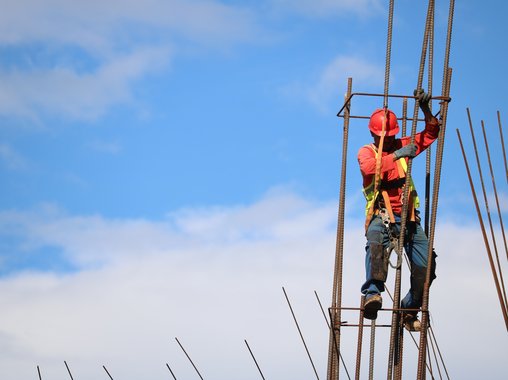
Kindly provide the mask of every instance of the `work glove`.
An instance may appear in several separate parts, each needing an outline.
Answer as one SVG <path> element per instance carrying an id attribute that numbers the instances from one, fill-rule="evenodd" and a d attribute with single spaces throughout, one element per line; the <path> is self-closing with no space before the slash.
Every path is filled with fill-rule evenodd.
<path id="1" fill-rule="evenodd" d="M 408 157 L 412 158 L 416 156 L 416 154 L 417 148 L 415 144 L 408 144 L 397 150 L 393 153 L 396 159 L 399 159 L 403 157 Z"/>
<path id="2" fill-rule="evenodd" d="M 423 107 L 427 106 L 428 108 L 428 104 L 431 98 L 430 94 L 427 93 L 423 90 L 425 89 L 415 89 L 414 92 L 414 96 L 418 99 L 420 107 L 424 106 Z"/>

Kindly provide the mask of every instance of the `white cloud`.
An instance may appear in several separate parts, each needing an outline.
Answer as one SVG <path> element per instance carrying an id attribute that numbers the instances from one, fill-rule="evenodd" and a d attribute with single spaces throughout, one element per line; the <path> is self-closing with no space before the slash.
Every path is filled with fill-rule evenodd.
<path id="1" fill-rule="evenodd" d="M 5 144 L 0 144 L 0 161 L 9 169 L 14 170 L 18 170 L 23 169 L 27 167 L 27 160 L 23 157 L 9 145 L 4 143 Z"/>
<path id="2" fill-rule="evenodd" d="M 0 114 L 37 118 L 40 112 L 47 112 L 74 119 L 94 119 L 101 116 L 113 105 L 131 102 L 134 97 L 132 87 L 135 81 L 162 68 L 166 68 L 173 57 L 175 44 L 182 39 L 193 45 L 221 48 L 239 42 L 252 41 L 259 37 L 252 13 L 243 9 L 224 5 L 215 1 L 152 0 L 143 2 L 131 1 L 73 1 L 54 0 L 36 1 L 27 0 L 4 4 L 0 18 L 0 45 L 7 49 L 5 53 L 12 57 L 10 66 L 0 69 L 2 85 L 0 96 Z"/>
<path id="3" fill-rule="evenodd" d="M 342 104 L 344 97 L 344 93 L 347 83 L 347 78 L 352 77 L 354 81 L 354 87 L 359 85 L 363 88 L 378 88 L 383 85 L 384 73 L 384 69 L 366 59 L 354 56 L 339 55 L 320 70 L 313 84 L 304 84 L 300 83 L 287 86 L 284 90 L 287 96 L 298 96 L 305 99 L 323 113 L 328 113 L 332 107 L 337 107 L 337 104 Z"/>
<path id="4" fill-rule="evenodd" d="M 110 62 L 104 62 L 96 71 L 89 73 L 80 73 L 71 67 L 61 67 L 47 70 L 39 69 L 28 71 L 17 70 L 0 72 L 0 79 L 3 85 L 0 91 L 0 113 L 37 118 L 39 112 L 62 114 L 72 118 L 92 120 L 100 116 L 112 105 L 131 102 L 133 97 L 131 87 L 134 82 L 150 71 L 154 70 L 155 64 L 159 67 L 169 61 L 170 55 L 166 49 L 153 49 L 138 50 L 127 56 L 118 56 Z"/>
<path id="5" fill-rule="evenodd" d="M 24 250 L 49 245 L 58 247 L 83 270 L 65 274 L 27 272 L 15 273 L 0 280 L 0 301 L 4 307 L 0 319 L 0 377 L 5 378 L 33 377 L 36 364 L 41 366 L 44 377 L 62 379 L 68 376 L 62 361 L 67 360 L 75 377 L 101 378 L 103 363 L 116 379 L 168 378 L 167 361 L 179 378 L 192 378 L 195 374 L 173 338 L 178 337 L 206 378 L 235 379 L 255 379 L 259 377 L 243 341 L 247 338 L 267 378 L 309 379 L 313 376 L 281 289 L 285 286 L 320 374 L 325 376 L 328 344 L 328 332 L 313 293 L 317 290 L 325 307 L 329 304 L 335 251 L 335 202 L 317 204 L 292 194 L 277 192 L 254 204 L 239 207 L 180 211 L 161 221 L 133 220 L 111 220 L 98 216 L 68 216 L 49 206 L 44 212 L 4 212 L 0 217 L 0 231 L 5 235 L 22 237 L 26 243 Z M 432 289 L 431 302 L 435 330 L 451 376 L 458 378 L 476 378 L 487 371 L 489 378 L 499 378 L 503 371 L 504 329 L 477 228 L 443 224 L 437 229 L 438 278 Z M 363 279 L 363 231 L 360 223 L 348 221 L 344 244 L 344 305 L 356 306 L 359 300 L 359 288 Z M 353 329 L 344 332 L 344 354 L 352 371 L 356 334 Z M 408 377 L 413 376 L 415 357 L 408 338 L 404 368 Z M 468 337 L 479 344 L 457 345 L 457 337 L 468 331 Z M 376 343 L 381 351 L 386 342 L 381 331 Z M 378 360 L 378 371 L 384 375 L 384 361 Z M 355 314 L 347 314 L 343 319 L 356 320 Z M 403 290 L 407 289 L 408 279 L 403 279 Z M 488 351 L 482 345 L 488 339 Z"/>

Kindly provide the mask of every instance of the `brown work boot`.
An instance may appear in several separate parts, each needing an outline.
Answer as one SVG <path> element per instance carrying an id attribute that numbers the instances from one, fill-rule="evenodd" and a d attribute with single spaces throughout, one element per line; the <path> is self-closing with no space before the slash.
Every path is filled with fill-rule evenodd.
<path id="1" fill-rule="evenodd" d="M 367 296 L 364 305 L 364 318 L 372 320 L 376 320 L 378 311 L 382 306 L 382 298 L 380 294 L 372 294 L 374 295 Z"/>
<path id="2" fill-rule="evenodd" d="M 408 331 L 413 332 L 419 332 L 421 329 L 421 323 L 418 319 L 416 315 L 410 314 L 408 313 L 403 316 L 403 322 L 404 326 Z"/>

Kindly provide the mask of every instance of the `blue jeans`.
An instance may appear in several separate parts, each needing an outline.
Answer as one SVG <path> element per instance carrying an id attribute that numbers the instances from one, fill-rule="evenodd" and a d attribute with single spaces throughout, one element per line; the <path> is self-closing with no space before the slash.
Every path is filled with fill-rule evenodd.
<path id="1" fill-rule="evenodd" d="M 419 223 L 407 221 L 406 230 L 404 241 L 404 248 L 409 260 L 411 264 L 411 286 L 409 291 L 401 302 L 402 308 L 421 308 L 424 283 L 426 278 L 428 251 L 428 238 Z M 385 290 L 384 281 L 372 278 L 371 263 L 371 243 L 381 244 L 385 250 L 390 244 L 388 232 L 380 216 L 376 215 L 372 220 L 368 228 L 366 235 L 367 238 L 365 262 L 366 272 L 366 282 L 362 285 L 361 292 L 367 296 L 380 293 Z M 400 232 L 400 217 L 395 214 L 395 228 L 398 235 Z M 435 253 L 433 253 L 432 264 L 431 283 L 435 276 Z"/>

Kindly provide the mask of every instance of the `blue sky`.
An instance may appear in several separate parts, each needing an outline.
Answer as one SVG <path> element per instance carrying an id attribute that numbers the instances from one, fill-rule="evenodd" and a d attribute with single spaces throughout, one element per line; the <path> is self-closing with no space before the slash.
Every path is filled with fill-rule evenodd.
<path id="1" fill-rule="evenodd" d="M 52 379 L 66 378 L 63 360 L 69 361 L 77 377 L 102 378 L 102 364 L 122 379 L 167 378 L 166 361 L 185 379 L 193 376 L 173 339 L 178 335 L 212 379 L 254 379 L 258 376 L 242 344 L 248 338 L 270 378 L 308 379 L 311 374 L 279 287 L 286 285 L 306 326 L 323 378 L 326 366 L 327 332 L 313 295 L 315 289 L 328 304 L 332 277 L 341 146 L 341 121 L 336 116 L 346 89 L 346 78 L 352 75 L 354 91 L 383 92 L 388 1 L 372 0 L 276 0 L 240 1 L 198 0 L 101 1 L 25 0 L 3 3 L 0 24 L 0 297 L 4 310 L 0 318 L 1 376 L 6 378 L 34 376 L 38 363 Z M 470 106 L 475 127 L 484 119 L 494 155 L 502 206 L 506 209 L 506 193 L 495 112 L 506 113 L 506 3 L 457 1 L 450 64 L 454 69 L 436 239 L 440 262 L 431 305 L 453 378 L 501 378 L 506 370 L 501 354 L 507 351 L 503 325 L 454 129 L 459 127 L 470 150 L 466 110 Z M 390 92 L 410 95 L 416 85 L 426 5 L 396 1 Z M 355 121 L 351 127 L 348 174 L 346 287 L 347 301 L 356 304 L 363 273 L 362 197 L 355 153 L 370 137 L 364 123 Z M 440 93 L 448 2 L 437 1 L 434 94 Z M 466 330 L 482 343 L 466 353 L 454 338 Z M 360 98 L 353 103 L 353 111 L 367 115 L 380 104 Z M 421 189 L 421 164 L 415 163 L 414 179 Z M 488 369 L 463 364 L 480 358 Z M 479 313 L 462 308 L 473 301 Z M 398 113 L 400 103 L 390 105 Z M 471 332 L 472 324 L 483 326 Z"/>

